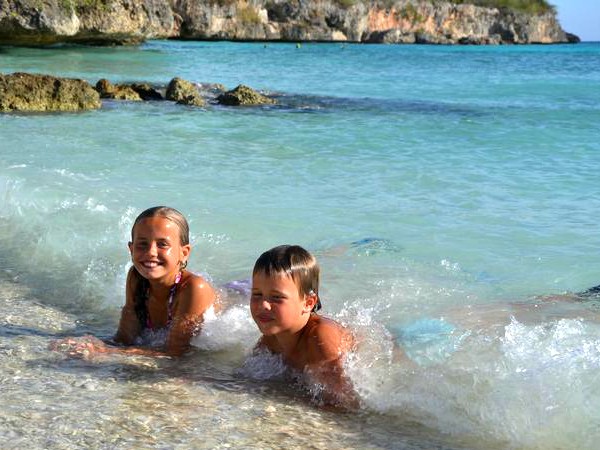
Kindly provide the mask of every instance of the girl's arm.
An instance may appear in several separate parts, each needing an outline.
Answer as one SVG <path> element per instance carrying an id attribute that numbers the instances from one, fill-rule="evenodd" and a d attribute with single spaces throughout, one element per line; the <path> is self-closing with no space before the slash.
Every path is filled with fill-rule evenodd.
<path id="1" fill-rule="evenodd" d="M 215 303 L 216 297 L 215 291 L 209 283 L 201 277 L 188 272 L 188 277 L 181 282 L 180 292 L 175 313 L 167 339 L 165 351 L 167 355 L 176 356 L 180 356 L 190 348 L 190 342 L 193 337 L 198 334 L 201 325 L 203 321 L 203 315 Z"/>
<path id="2" fill-rule="evenodd" d="M 132 345 L 141 332 L 141 326 L 135 310 L 135 292 L 139 281 L 134 267 L 131 267 L 128 273 L 126 283 L 126 298 L 125 305 L 122 309 L 121 316 L 117 332 L 114 338 L 115 342 L 127 345 Z"/>
<path id="3" fill-rule="evenodd" d="M 209 307 L 214 304 L 216 295 L 211 285 L 201 277 L 188 273 L 180 285 L 176 308 L 164 351 L 149 348 L 137 347 L 123 347 L 107 345 L 102 341 L 92 336 L 86 336 L 79 338 L 69 338 L 51 343 L 50 348 L 67 354 L 73 357 L 87 358 L 96 353 L 114 353 L 130 355 L 153 356 L 180 356 L 190 348 L 190 341 L 198 332 L 203 319 L 203 315 Z M 119 344 L 132 345 L 141 332 L 141 327 L 135 311 L 134 300 L 134 294 L 138 282 L 132 268 L 128 274 L 126 288 L 126 303 L 122 310 L 120 322 L 114 341 Z"/>

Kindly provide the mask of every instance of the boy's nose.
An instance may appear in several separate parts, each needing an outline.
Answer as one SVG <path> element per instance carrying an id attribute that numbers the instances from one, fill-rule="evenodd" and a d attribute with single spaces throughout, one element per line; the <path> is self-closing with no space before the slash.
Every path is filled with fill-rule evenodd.
<path id="1" fill-rule="evenodd" d="M 262 304 L 262 309 L 270 311 L 271 309 L 271 305 L 268 299 L 263 299 Z"/>

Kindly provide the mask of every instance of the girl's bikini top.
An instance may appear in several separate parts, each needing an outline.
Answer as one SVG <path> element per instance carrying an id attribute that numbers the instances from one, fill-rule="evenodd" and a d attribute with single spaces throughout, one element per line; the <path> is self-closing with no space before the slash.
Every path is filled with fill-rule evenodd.
<path id="1" fill-rule="evenodd" d="M 177 286 L 181 280 L 182 276 L 182 272 L 179 272 L 176 277 L 175 281 L 169 292 L 168 304 L 167 308 L 168 314 L 166 323 L 165 328 L 169 328 L 171 324 L 173 317 L 173 309 L 174 299 L 176 292 Z M 146 321 L 145 325 L 147 329 L 151 330 L 155 329 L 151 320 L 149 311 L 148 307 L 149 295 L 149 291 L 146 294 Z"/>

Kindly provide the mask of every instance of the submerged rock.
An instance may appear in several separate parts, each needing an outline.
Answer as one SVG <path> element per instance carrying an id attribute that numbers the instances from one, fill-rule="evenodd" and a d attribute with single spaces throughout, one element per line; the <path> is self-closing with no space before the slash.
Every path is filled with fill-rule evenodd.
<path id="1" fill-rule="evenodd" d="M 50 111 L 79 111 L 99 108 L 101 104 L 99 94 L 90 84 L 83 80 L 57 77 L 45 75 L 22 73 L 16 73 L 5 75 L 0 75 L 0 112 L 21 111 L 43 112 Z"/>
<path id="2" fill-rule="evenodd" d="M 194 84 L 186 80 L 176 77 L 170 81 L 170 82 L 167 88 L 166 95 L 166 99 L 177 102 L 176 103 L 193 106 L 205 106 L 205 102 Z"/>
<path id="3" fill-rule="evenodd" d="M 244 105 L 254 105 L 275 104 L 276 101 L 268 97 L 261 94 L 247 86 L 243 85 L 239 85 L 234 89 L 224 93 L 217 97 L 218 104 L 235 106 Z"/>

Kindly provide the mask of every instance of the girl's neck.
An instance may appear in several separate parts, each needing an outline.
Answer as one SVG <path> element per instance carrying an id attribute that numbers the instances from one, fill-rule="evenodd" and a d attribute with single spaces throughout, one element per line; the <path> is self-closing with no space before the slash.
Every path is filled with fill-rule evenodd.
<path id="1" fill-rule="evenodd" d="M 169 292 L 173 287 L 176 284 L 177 280 L 181 275 L 183 271 L 170 274 L 161 279 L 157 280 L 148 280 L 150 291 L 155 295 L 161 296 L 161 294 Z"/>

